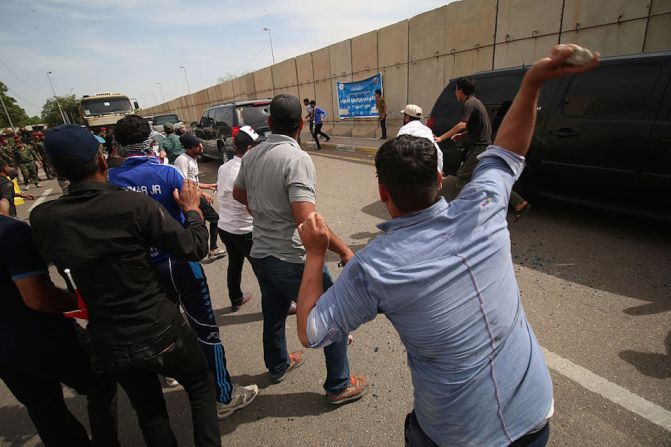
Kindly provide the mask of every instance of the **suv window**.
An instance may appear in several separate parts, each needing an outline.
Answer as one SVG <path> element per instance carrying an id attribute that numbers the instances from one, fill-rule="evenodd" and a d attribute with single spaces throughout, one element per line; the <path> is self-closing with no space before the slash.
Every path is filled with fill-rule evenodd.
<path id="1" fill-rule="evenodd" d="M 267 122 L 269 114 L 269 103 L 260 103 L 258 104 L 248 105 L 238 108 L 238 115 L 240 119 L 240 125 L 248 125 L 256 129 L 258 127 L 263 127 Z"/>
<path id="2" fill-rule="evenodd" d="M 213 110 L 214 114 L 214 118 L 215 126 L 219 127 L 224 126 L 231 127 L 233 123 L 233 109 L 230 107 L 219 107 Z"/>
<path id="3" fill-rule="evenodd" d="M 564 99 L 563 110 L 565 116 L 584 118 L 607 118 L 640 120 L 651 119 L 649 106 L 651 99 L 651 92 L 654 88 L 660 69 L 659 65 L 632 65 L 607 67 L 583 74 L 572 79 Z"/>
<path id="4" fill-rule="evenodd" d="M 162 125 L 168 123 L 173 123 L 171 124 L 177 123 L 180 121 L 177 115 L 175 114 L 169 114 L 167 115 L 159 115 L 154 117 L 153 122 L 154 125 Z"/>
<path id="5" fill-rule="evenodd" d="M 214 121 L 211 117 L 214 111 L 210 110 L 206 110 L 203 114 L 201 118 L 200 126 L 203 127 L 212 127 L 214 123 Z"/>

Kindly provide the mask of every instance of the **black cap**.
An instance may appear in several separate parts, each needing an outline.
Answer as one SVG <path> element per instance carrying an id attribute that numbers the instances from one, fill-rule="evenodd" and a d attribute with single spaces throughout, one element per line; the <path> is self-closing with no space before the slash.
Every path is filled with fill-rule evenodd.
<path id="1" fill-rule="evenodd" d="M 47 133 L 44 144 L 46 153 L 53 164 L 66 169 L 75 169 L 84 165 L 94 159 L 99 152 L 100 144 L 93 134 L 81 126 L 72 124 L 64 124 L 53 129 Z"/>
<path id="2" fill-rule="evenodd" d="M 185 149 L 195 147 L 202 143 L 201 139 L 192 134 L 188 134 L 181 135 L 179 138 L 180 142 Z"/>
<path id="3" fill-rule="evenodd" d="M 285 94 L 281 94 L 274 97 L 270 105 L 270 115 L 273 125 L 276 129 L 287 130 L 296 130 L 298 127 L 302 117 L 302 106 L 298 98 L 294 96 Z"/>

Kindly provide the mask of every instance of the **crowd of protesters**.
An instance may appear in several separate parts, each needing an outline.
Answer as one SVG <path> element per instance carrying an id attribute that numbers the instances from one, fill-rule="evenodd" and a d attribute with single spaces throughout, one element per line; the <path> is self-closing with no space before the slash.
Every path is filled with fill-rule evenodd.
<path id="1" fill-rule="evenodd" d="M 78 125 L 61 125 L 45 135 L 45 154 L 57 173 L 70 182 L 67 194 L 34 208 L 29 225 L 10 216 L 4 185 L 0 201 L 0 291 L 4 309 L 0 316 L 0 378 L 26 408 L 45 446 L 118 445 L 116 395 L 119 384 L 130 398 L 146 445 L 177 446 L 162 392 L 161 375 L 183 386 L 190 402 L 195 446 L 220 446 L 219 421 L 255 401 L 259 387 L 232 383 L 207 280 L 199 261 L 212 254 L 213 238 L 220 237 L 230 254 L 226 281 L 233 312 L 253 299 L 241 289 L 242 264 L 248 259 L 260 286 L 263 321 L 263 359 L 271 380 L 277 384 L 305 362 L 301 352 L 288 353 L 285 333 L 287 314 L 297 299 L 297 333 L 304 347 L 324 349 L 326 376 L 323 386 L 328 404 L 338 405 L 362 398 L 370 382 L 349 370 L 348 334 L 380 313 L 386 314 L 406 347 L 414 391 L 414 409 L 405 419 L 405 443 L 409 446 L 482 445 L 542 446 L 547 443 L 554 406 L 552 382 L 540 347 L 523 311 L 512 262 L 506 212 L 513 184 L 522 172 L 533 129 L 540 86 L 547 80 L 584 72 L 597 65 L 598 55 L 587 66 L 566 65 L 574 47 L 561 45 L 529 69 L 493 143 L 480 152 L 467 182 L 450 203 L 439 194 L 442 184 L 440 152 L 432 135 L 415 123 L 422 110 L 406 106 L 405 132 L 382 145 L 375 158 L 379 196 L 392 219 L 380 225 L 383 234 L 355 255 L 316 211 L 316 171 L 310 156 L 295 142 L 303 127 L 303 110 L 297 97 L 279 94 L 270 103 L 270 136 L 263 138 L 247 125 L 234 137 L 235 158 L 220 167 L 216 184 L 199 181 L 197 158 L 203 149 L 201 140 L 190 134 L 164 140 L 158 152 L 148 122 L 132 114 L 115 124 L 113 150 L 120 163 L 111 169 L 98 137 Z M 91 436 L 65 406 L 61 383 L 87 397 Z M 346 268 L 334 282 L 324 263 L 327 249 L 335 253 Z M 50 263 L 66 279 L 67 290 L 52 285 L 48 269 Z M 318 106 L 313 102 L 314 139 L 321 130 Z M 215 198 L 219 208 L 216 219 L 206 216 Z M 1 175 L 6 176 L 10 164 L 0 159 Z"/>

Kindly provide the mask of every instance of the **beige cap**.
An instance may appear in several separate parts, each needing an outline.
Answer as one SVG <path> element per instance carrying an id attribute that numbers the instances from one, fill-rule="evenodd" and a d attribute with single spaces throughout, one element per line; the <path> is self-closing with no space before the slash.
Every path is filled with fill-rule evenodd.
<path id="1" fill-rule="evenodd" d="M 422 111 L 421 107 L 418 106 L 413 104 L 409 104 L 405 106 L 405 108 L 400 113 L 405 114 L 412 117 L 416 117 L 421 118 L 422 116 Z"/>

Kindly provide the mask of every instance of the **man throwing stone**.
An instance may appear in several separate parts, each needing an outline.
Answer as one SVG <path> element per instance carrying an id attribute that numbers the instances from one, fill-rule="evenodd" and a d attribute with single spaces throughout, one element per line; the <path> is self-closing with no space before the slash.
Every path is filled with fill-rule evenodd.
<path id="1" fill-rule="evenodd" d="M 565 64 L 575 49 L 568 45 L 557 45 L 550 56 L 531 66 L 492 146 L 481 154 L 472 179 L 457 198 L 449 204 L 438 194 L 443 176 L 435 171 L 436 153 L 433 144 L 425 138 L 402 136 L 383 144 L 375 157 L 380 197 L 393 219 L 380 225 L 384 233 L 355 255 L 333 286 L 324 292 L 322 274 L 325 252 L 331 242 L 330 231 L 319 214 L 311 213 L 299 228 L 307 255 L 298 301 L 297 326 L 301 342 L 308 347 L 323 347 L 340 340 L 351 331 L 383 312 L 394 326 L 406 348 L 414 389 L 414 409 L 405 421 L 405 446 L 545 446 L 549 435 L 548 421 L 553 412 L 552 382 L 541 349 L 522 308 L 511 255 L 506 212 L 512 185 L 522 172 L 535 123 L 537 101 L 541 85 L 547 80 L 580 73 L 597 66 L 598 55 L 585 67 Z"/>

